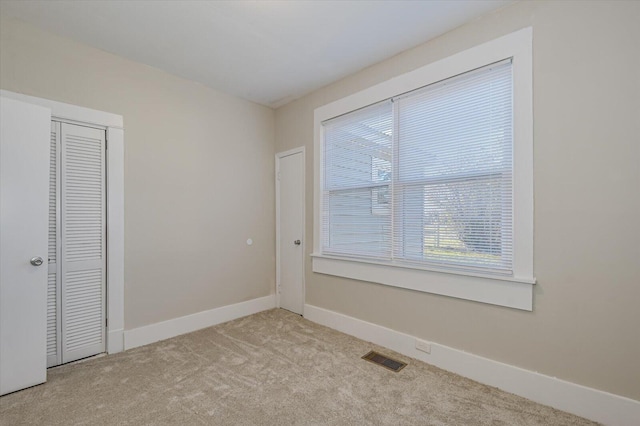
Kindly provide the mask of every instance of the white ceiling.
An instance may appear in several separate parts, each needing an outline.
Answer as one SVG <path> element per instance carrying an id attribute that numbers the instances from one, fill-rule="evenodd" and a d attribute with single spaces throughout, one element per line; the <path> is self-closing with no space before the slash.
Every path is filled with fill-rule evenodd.
<path id="1" fill-rule="evenodd" d="M 99 1 L 24 1 L 0 0 L 0 13 L 19 18 L 53 32 L 119 55 L 201 83 L 227 93 L 273 107 L 279 106 L 348 75 L 426 41 L 506 4 L 513 0 L 401 1 Z"/>

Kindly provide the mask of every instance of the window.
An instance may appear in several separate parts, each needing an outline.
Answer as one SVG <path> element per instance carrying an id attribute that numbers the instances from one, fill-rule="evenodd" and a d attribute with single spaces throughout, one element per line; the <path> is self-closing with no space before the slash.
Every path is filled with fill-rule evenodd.
<path id="1" fill-rule="evenodd" d="M 526 29 L 446 59 L 316 110 L 316 208 L 314 256 L 314 271 L 530 310 L 533 284 L 532 227 L 533 217 L 531 107 L 531 30 Z"/>
<path id="2" fill-rule="evenodd" d="M 470 269 L 493 273 L 511 274 L 512 262 L 512 93 L 511 64 L 508 60 L 443 81 L 324 123 L 324 179 L 323 192 L 322 253 L 389 260 L 455 269 Z"/>

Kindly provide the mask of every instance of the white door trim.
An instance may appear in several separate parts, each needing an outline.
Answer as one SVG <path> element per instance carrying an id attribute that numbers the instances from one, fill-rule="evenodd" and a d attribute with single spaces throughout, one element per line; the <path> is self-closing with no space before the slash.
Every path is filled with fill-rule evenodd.
<path id="1" fill-rule="evenodd" d="M 0 90 L 0 95 L 17 100 L 46 107 L 51 110 L 51 119 L 103 127 L 106 129 L 107 145 L 106 159 L 107 211 L 106 217 L 107 225 L 106 236 L 107 240 L 106 313 L 108 319 L 106 349 L 108 353 L 114 353 L 122 351 L 124 347 L 123 335 L 124 327 L 124 136 L 123 117 L 119 115 L 36 97 Z"/>
<path id="2" fill-rule="evenodd" d="M 276 198 L 276 287 L 275 291 L 276 297 L 276 307 L 280 309 L 280 293 L 279 291 L 281 278 L 280 261 L 281 256 L 280 251 L 280 185 L 279 176 L 280 164 L 280 160 L 285 157 L 296 154 L 302 154 L 303 168 L 302 180 L 303 192 L 303 212 L 302 210 L 303 220 L 302 240 L 301 249 L 303 254 L 302 271 L 302 293 L 303 303 L 302 307 L 303 311 L 302 314 L 304 317 L 304 311 L 306 296 L 305 271 L 306 235 L 306 182 L 305 178 L 306 172 L 306 161 L 305 146 L 295 148 L 275 154 L 275 176 Z"/>

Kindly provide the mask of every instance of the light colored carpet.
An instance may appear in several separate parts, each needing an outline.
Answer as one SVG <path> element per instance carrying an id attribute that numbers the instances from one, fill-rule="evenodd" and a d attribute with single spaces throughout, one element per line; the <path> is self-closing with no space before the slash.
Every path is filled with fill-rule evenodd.
<path id="1" fill-rule="evenodd" d="M 594 423 L 492 388 L 308 321 L 286 311 L 275 309 L 122 353 L 50 369 L 47 383 L 0 398 L 0 424 L 8 425 L 259 425 L 589 425 Z M 372 349 L 410 364 L 397 374 L 359 358 Z"/>

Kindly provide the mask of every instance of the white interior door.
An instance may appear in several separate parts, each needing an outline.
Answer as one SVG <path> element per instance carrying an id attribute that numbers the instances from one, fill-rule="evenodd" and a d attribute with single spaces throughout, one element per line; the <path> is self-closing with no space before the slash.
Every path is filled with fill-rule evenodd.
<path id="1" fill-rule="evenodd" d="M 55 121 L 51 122 L 50 152 L 49 207 L 47 315 L 47 366 L 51 367 L 100 353 L 105 351 L 106 254 L 105 249 L 105 130 L 96 128 Z"/>
<path id="2" fill-rule="evenodd" d="M 46 322 L 48 205 L 50 109 L 6 98 L 0 96 L 0 306 L 0 395 L 38 384 L 46 381 Z"/>
<path id="3" fill-rule="evenodd" d="M 60 288 L 61 296 L 60 308 L 61 320 L 61 358 L 64 363 L 94 355 L 105 351 L 105 291 L 106 251 L 105 236 L 106 232 L 105 215 L 105 130 L 65 123 L 60 123 L 61 156 L 60 187 L 60 232 L 61 250 L 59 254 L 61 284 Z"/>
<path id="4" fill-rule="evenodd" d="M 301 315 L 303 314 L 304 296 L 304 242 L 303 238 L 304 232 L 304 152 L 299 150 L 277 156 L 277 190 L 278 216 L 277 220 L 278 258 L 278 298 L 280 307 Z"/>

